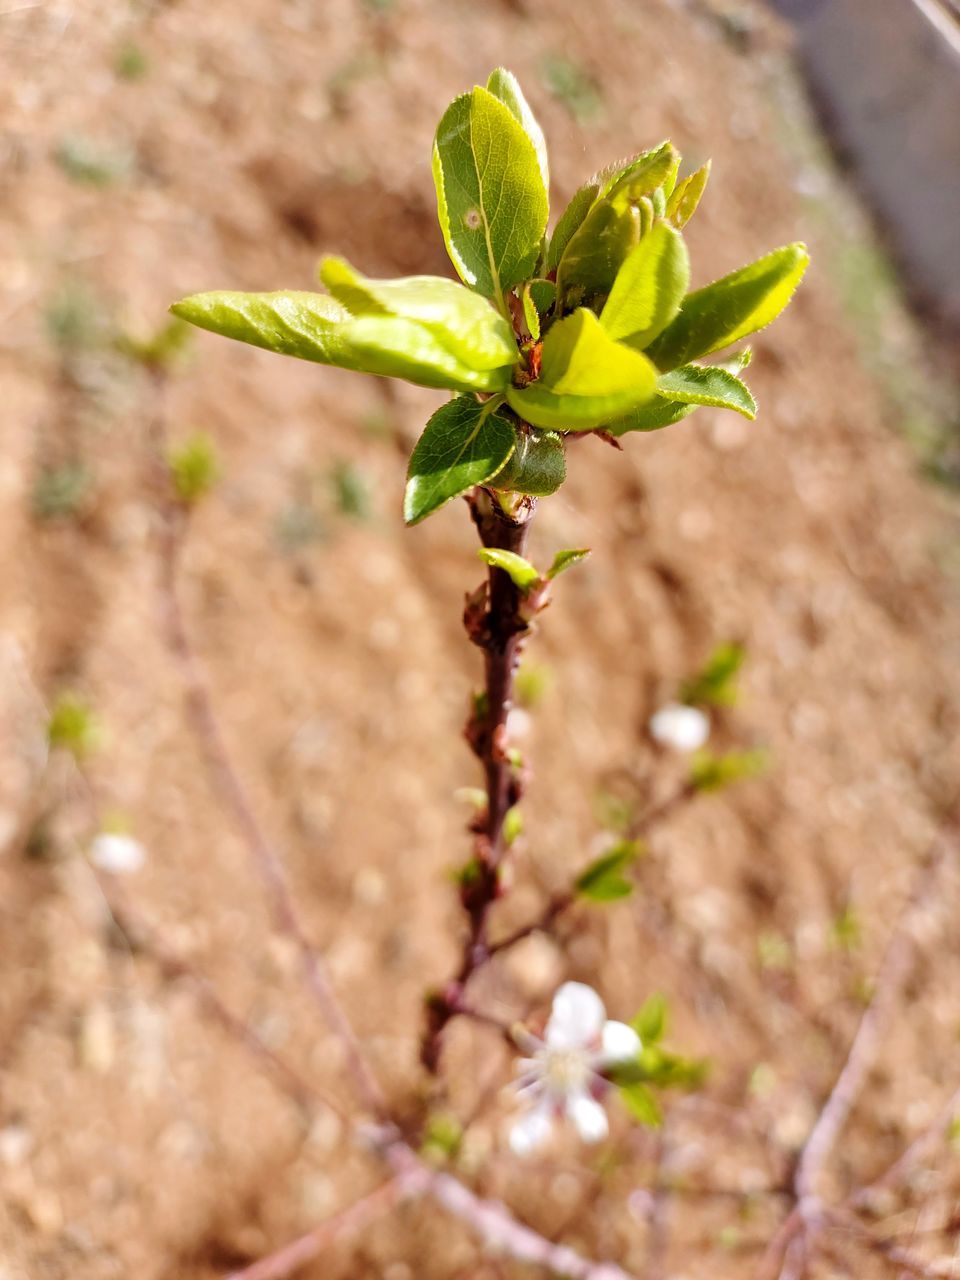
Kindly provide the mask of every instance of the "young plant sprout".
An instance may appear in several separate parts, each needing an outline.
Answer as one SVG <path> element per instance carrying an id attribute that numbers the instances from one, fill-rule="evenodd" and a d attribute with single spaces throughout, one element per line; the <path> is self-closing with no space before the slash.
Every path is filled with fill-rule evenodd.
<path id="1" fill-rule="evenodd" d="M 749 349 L 727 350 L 774 320 L 788 303 L 808 264 L 806 248 L 797 242 L 777 249 L 713 283 L 689 292 L 690 268 L 683 230 L 705 193 L 709 164 L 679 179 L 680 155 L 669 141 L 602 169 L 580 187 L 549 232 L 548 165 L 544 137 L 512 73 L 497 68 L 486 84 L 456 98 L 440 120 L 432 153 L 441 232 L 460 281 L 432 276 L 371 280 L 342 258 L 326 257 L 318 269 L 325 292 L 205 292 L 175 303 L 173 313 L 195 325 L 281 354 L 450 391 L 453 397 L 431 416 L 410 458 L 403 511 L 412 526 L 463 494 L 479 536 L 488 578 L 466 601 L 466 634 L 484 652 L 485 686 L 474 697 L 465 735 L 485 774 L 483 800 L 471 823 L 474 849 L 458 880 L 468 926 L 458 971 L 430 1000 L 422 1050 L 425 1067 L 437 1071 L 445 1026 L 453 1018 L 472 1014 L 466 991 L 473 977 L 511 941 L 490 938 L 490 909 L 504 890 L 503 866 L 517 832 L 524 777 L 510 714 L 519 653 L 559 574 L 588 553 L 582 548 L 558 551 L 550 567 L 541 572 L 523 554 L 538 500 L 555 493 L 565 481 L 569 441 L 593 434 L 609 439 L 668 427 L 706 404 L 754 418 L 757 404 L 740 375 L 749 362 Z M 533 1150 L 558 1112 L 567 1114 L 585 1139 L 602 1137 L 608 1124 L 600 1100 L 611 1053 L 640 1062 L 640 1037 L 623 1024 L 606 1022 L 599 996 L 579 984 L 566 984 L 558 991 L 544 1042 L 533 1045 L 524 1080 L 535 1106 L 512 1133 L 513 1150 Z M 582 874 L 570 894 L 550 906 L 554 915 L 579 896 L 602 902 L 630 891 L 624 874 L 638 847 L 628 841 Z M 650 725 L 655 737 L 686 751 L 704 745 L 708 721 L 694 707 L 666 707 Z M 649 1061 L 627 1078 L 635 1114 L 655 1108 L 643 1081 L 659 1079 Z"/>

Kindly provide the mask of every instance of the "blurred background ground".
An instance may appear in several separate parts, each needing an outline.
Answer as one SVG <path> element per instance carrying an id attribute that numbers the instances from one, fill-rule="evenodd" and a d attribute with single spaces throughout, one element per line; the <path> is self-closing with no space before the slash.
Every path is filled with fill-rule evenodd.
<path id="1" fill-rule="evenodd" d="M 504 62 L 520 76 L 551 142 L 555 208 L 598 165 L 670 136 L 692 167 L 713 156 L 713 181 L 688 237 L 699 284 L 785 241 L 807 239 L 815 265 L 789 313 L 758 341 L 751 380 L 762 406 L 756 425 L 703 408 L 688 422 L 615 451 L 589 439 L 571 455 L 570 482 L 539 517 L 533 558 L 588 544 L 594 558 L 566 579 L 530 651 L 542 685 L 529 746 L 535 765 L 515 897 L 502 924 L 523 919 L 591 853 L 625 775 L 653 778 L 645 721 L 722 639 L 748 649 L 741 703 L 719 719 L 718 742 L 771 748 L 768 775 L 690 807 L 652 841 L 638 896 L 586 920 L 564 950 L 540 938 L 510 960 L 486 991 L 504 1017 L 543 1007 L 564 976 L 594 982 L 614 1016 L 629 1016 L 653 989 L 670 996 L 674 1042 L 715 1063 L 700 1113 L 672 1102 L 667 1170 L 692 1188 L 706 1175 L 738 1192 L 724 1201 L 673 1201 L 665 1275 L 749 1276 L 777 1205 L 750 1192 L 773 1177 L 765 1143 L 725 1130 L 723 1117 L 745 1108 L 785 1158 L 801 1144 L 843 1058 L 891 926 L 958 786 L 960 702 L 957 500 L 942 483 L 953 467 L 951 403 L 860 212 L 829 164 L 789 64 L 787 31 L 758 7 L 683 3 L 468 3 L 464 0 L 183 0 L 163 5 L 27 4 L 0 9 L 0 368 L 0 665 L 0 1274 L 4 1280 L 212 1277 L 286 1239 L 371 1185 L 375 1172 L 332 1108 L 305 1117 L 200 1011 L 194 994 L 118 944 L 82 855 L 90 811 L 65 770 L 43 767 L 44 703 L 72 688 L 97 710 L 104 738 L 89 767 L 101 811 L 122 817 L 149 852 L 128 890 L 139 907 L 268 1041 L 335 1097 L 346 1098 L 336 1048 L 298 990 L 294 957 L 270 927 L 243 849 L 215 802 L 184 719 L 180 686 L 159 634 L 146 436 L 149 390 L 110 345 L 117 325 L 156 327 L 171 299 L 204 287 L 309 287 L 319 254 L 339 250 L 371 274 L 448 271 L 434 213 L 428 154 L 436 119 L 450 98 Z M 458 624 L 463 590 L 478 577 L 469 522 L 460 503 L 410 532 L 399 515 L 406 452 L 440 396 L 269 356 L 203 335 L 169 402 L 173 436 L 204 428 L 222 453 L 224 479 L 191 528 L 181 587 L 239 765 L 267 826 L 284 848 L 302 908 L 396 1104 L 413 1113 L 425 1094 L 416 1056 L 422 992 L 455 964 L 459 924 L 447 873 L 467 854 L 455 789 L 477 781 L 459 730 L 477 665 Z M 505 1102 L 493 1100 L 473 1127 L 463 1160 L 483 1192 L 504 1197 L 531 1223 L 645 1274 L 649 1237 L 641 1193 L 653 1176 L 657 1139 L 620 1121 L 604 1151 L 560 1147 L 519 1171 L 504 1151 Z M 886 1051 L 832 1164 L 839 1189 L 868 1180 L 934 1117 L 960 1070 L 956 873 L 949 869 L 927 925 L 920 963 Z M 423 1206 L 402 1211 L 303 1272 L 316 1277 L 513 1277 L 462 1231 Z M 506 1062 L 488 1033 L 460 1026 L 451 1047 L 452 1111 L 464 1117 Z M 946 1150 L 895 1208 L 921 1234 L 951 1219 L 958 1155 Z M 820 1259 L 812 1274 L 845 1274 L 842 1261 Z"/>

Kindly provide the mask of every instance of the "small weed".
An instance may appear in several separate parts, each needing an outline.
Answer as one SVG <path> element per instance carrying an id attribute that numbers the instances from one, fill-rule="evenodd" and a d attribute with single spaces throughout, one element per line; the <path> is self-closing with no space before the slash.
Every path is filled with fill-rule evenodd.
<path id="1" fill-rule="evenodd" d="M 143 49 L 134 42 L 126 42 L 117 49 L 114 58 L 113 67 L 115 75 L 121 79 L 129 81 L 138 81 L 144 78 L 149 70 L 149 60 Z"/>
<path id="2" fill-rule="evenodd" d="M 217 450 L 211 438 L 205 433 L 197 432 L 169 451 L 168 463 L 175 492 L 183 505 L 192 506 L 209 493 L 219 479 L 221 471 Z"/>
<path id="3" fill-rule="evenodd" d="M 36 519 L 43 522 L 75 518 L 84 508 L 92 491 L 93 477 L 89 469 L 81 462 L 70 462 L 58 466 L 41 469 L 35 480 L 32 496 L 32 510 Z"/>
<path id="4" fill-rule="evenodd" d="M 54 159 L 65 174 L 76 183 L 104 189 L 128 178 L 135 168 L 132 154 L 128 148 L 120 146 L 111 147 L 80 134 L 70 134 L 61 139 L 54 151 Z"/>
<path id="5" fill-rule="evenodd" d="M 541 69 L 543 82 L 548 92 L 563 104 L 579 124 L 586 124 L 597 116 L 602 108 L 602 100 L 599 89 L 592 77 L 575 62 L 565 56 L 555 55 L 544 59 Z"/>
<path id="6" fill-rule="evenodd" d="M 339 459 L 331 469 L 330 482 L 334 504 L 337 512 L 342 516 L 362 522 L 369 520 L 372 513 L 372 504 L 370 484 L 363 470 L 358 464 L 346 459 Z"/>

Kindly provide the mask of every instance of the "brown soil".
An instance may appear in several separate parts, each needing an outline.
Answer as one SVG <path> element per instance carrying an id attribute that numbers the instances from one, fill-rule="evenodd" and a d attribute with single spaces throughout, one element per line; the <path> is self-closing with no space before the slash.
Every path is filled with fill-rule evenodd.
<path id="1" fill-rule="evenodd" d="M 95 306 L 155 325 L 169 300 L 202 287 L 307 287 L 320 252 L 342 251 L 370 274 L 446 270 L 432 202 L 428 143 L 446 101 L 505 61 L 528 87 L 552 146 L 556 205 L 592 167 L 670 135 L 693 164 L 712 154 L 715 179 L 689 236 L 700 282 L 809 230 L 768 98 L 783 36 L 758 18 L 745 54 L 697 4 L 577 4 L 212 0 L 136 6 L 76 2 L 0 14 L 2 369 L 2 754 L 0 758 L 0 1272 L 4 1280 L 202 1280 L 260 1255 L 374 1185 L 379 1172 L 337 1115 L 349 1096 L 335 1045 L 300 991 L 289 944 L 274 935 L 244 848 L 212 797 L 158 625 L 153 509 L 146 467 L 147 388 L 97 341 L 66 351 L 44 329 L 52 304 L 83 285 Z M 846 1053 L 868 980 L 958 781 L 958 599 L 946 565 L 957 514 L 922 481 L 868 375 L 813 242 L 815 268 L 787 317 L 759 341 L 752 381 L 764 410 L 755 427 L 703 409 L 687 423 L 614 451 L 591 439 L 571 453 L 571 481 L 538 518 L 533 558 L 589 544 L 593 560 L 564 579 L 532 653 L 553 675 L 529 743 L 536 770 L 508 924 L 523 920 L 596 846 L 596 791 L 670 780 L 645 743 L 646 718 L 720 639 L 739 637 L 750 650 L 741 704 L 720 718 L 720 742 L 770 745 L 776 764 L 768 776 L 689 806 L 653 840 L 635 899 L 581 919 L 563 948 L 536 938 L 491 977 L 484 998 L 506 1017 L 542 1010 L 565 975 L 595 982 L 615 1015 L 629 1016 L 653 989 L 670 995 L 673 1043 L 715 1062 L 702 1107 L 671 1107 L 667 1172 L 748 1191 L 772 1176 L 765 1144 L 727 1124 L 731 1109 L 749 1115 L 787 1158 L 801 1143 Z M 455 965 L 459 924 L 447 874 L 468 849 L 454 789 L 477 781 L 459 730 L 477 663 L 458 626 L 462 592 L 479 578 L 470 525 L 459 502 L 412 532 L 399 519 L 405 449 L 440 397 L 277 358 L 204 336 L 169 406 L 175 436 L 199 426 L 216 436 L 226 478 L 190 528 L 181 592 L 236 758 L 265 826 L 283 847 L 301 908 L 397 1106 L 414 1116 L 427 1094 L 416 1056 L 421 996 Z M 89 832 L 90 807 L 62 761 L 43 768 L 44 699 L 77 688 L 100 714 L 105 739 L 88 768 L 100 812 L 121 811 L 149 850 L 148 866 L 125 884 L 139 911 L 215 983 L 225 1000 L 337 1104 L 305 1116 L 203 1012 L 192 989 L 118 943 L 80 849 Z M 652 1179 L 656 1139 L 617 1120 L 611 1147 L 585 1154 L 570 1143 L 520 1170 L 504 1151 L 507 1100 L 493 1096 L 469 1132 L 464 1174 L 539 1228 L 647 1275 L 648 1229 L 635 1194 Z M 922 939 L 922 955 L 883 1057 L 831 1164 L 838 1190 L 869 1180 L 933 1117 L 960 1070 L 956 873 L 950 868 Z M 519 1276 L 430 1206 L 408 1206 L 303 1272 L 316 1277 Z M 665 1275 L 748 1276 L 780 1212 L 774 1199 L 671 1200 Z M 450 1108 L 463 1117 L 508 1068 L 494 1035 L 458 1025 L 450 1047 Z M 74 519 L 40 521 L 30 511 L 38 474 L 79 457 L 96 478 Z M 601 112 L 583 127 L 543 87 L 547 55 L 573 57 L 604 84 Z M 902 1203 L 902 1229 L 930 1230 L 950 1214 L 957 1162 L 945 1153 Z M 329 497 L 330 467 L 349 456 L 364 470 L 374 507 L 365 523 L 339 515 Z M 72 180 L 54 154 L 70 138 L 93 142 L 121 173 L 101 188 Z M 832 925 L 851 903 L 863 938 L 849 953 L 832 944 Z M 115 75 L 117 52 L 135 43 L 149 60 L 142 80 Z M 811 1274 L 844 1274 L 843 1263 L 822 1257 Z M 862 1254 L 847 1274 L 873 1275 Z"/>

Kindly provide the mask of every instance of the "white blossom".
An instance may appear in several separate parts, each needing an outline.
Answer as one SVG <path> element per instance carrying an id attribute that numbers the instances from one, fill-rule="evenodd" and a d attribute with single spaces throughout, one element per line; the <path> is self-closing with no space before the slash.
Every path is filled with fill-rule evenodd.
<path id="1" fill-rule="evenodd" d="M 545 1144 L 556 1121 L 565 1116 L 585 1142 L 601 1141 L 608 1134 L 608 1122 L 601 1100 L 609 1085 L 600 1073 L 606 1068 L 637 1055 L 642 1045 L 635 1031 L 625 1023 L 607 1020 L 602 998 L 585 983 L 567 982 L 557 990 L 543 1040 L 530 1036 L 532 1054 L 519 1060 L 517 1091 L 528 1109 L 513 1125 L 508 1136 L 511 1149 L 518 1157 L 530 1154 Z"/>
<path id="2" fill-rule="evenodd" d="M 90 848 L 90 860 L 99 870 L 114 874 L 128 874 L 140 870 L 146 861 L 146 851 L 141 843 L 128 835 L 109 833 L 100 833 L 93 841 Z"/>
<path id="3" fill-rule="evenodd" d="M 678 703 L 669 703 L 656 712 L 650 719 L 649 730 L 654 739 L 659 743 L 679 751 L 689 752 L 697 750 L 706 743 L 710 732 L 710 722 L 708 716 L 698 708 Z"/>

